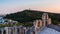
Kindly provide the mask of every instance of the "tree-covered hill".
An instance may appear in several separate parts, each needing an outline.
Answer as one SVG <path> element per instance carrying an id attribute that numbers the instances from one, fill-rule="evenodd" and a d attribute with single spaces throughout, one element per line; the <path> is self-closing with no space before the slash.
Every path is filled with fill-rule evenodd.
<path id="1" fill-rule="evenodd" d="M 29 22 L 37 19 L 41 19 L 43 13 L 48 13 L 50 18 L 52 19 L 52 23 L 55 24 L 59 24 L 60 22 L 60 14 L 50 13 L 42 11 L 30 10 L 24 10 L 16 13 L 8 14 L 3 18 L 6 18 L 18 21 L 18 22 L 22 22 L 23 23 L 24 22 Z M 29 24 L 30 23 L 28 23 L 28 24 Z"/>

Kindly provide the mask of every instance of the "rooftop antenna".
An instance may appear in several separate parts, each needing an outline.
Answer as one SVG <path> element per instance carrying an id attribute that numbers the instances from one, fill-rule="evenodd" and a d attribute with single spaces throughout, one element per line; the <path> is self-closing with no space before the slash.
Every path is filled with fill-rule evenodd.
<path id="1" fill-rule="evenodd" d="M 30 8 L 29 9 L 30 11 Z"/>

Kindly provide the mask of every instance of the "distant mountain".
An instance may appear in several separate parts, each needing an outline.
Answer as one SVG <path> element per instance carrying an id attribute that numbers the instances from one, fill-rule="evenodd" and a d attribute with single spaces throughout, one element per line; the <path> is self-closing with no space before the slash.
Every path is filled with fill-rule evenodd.
<path id="1" fill-rule="evenodd" d="M 19 22 L 29 22 L 37 19 L 41 19 L 43 13 L 48 13 L 49 17 L 52 19 L 52 23 L 55 24 L 60 24 L 60 14 L 55 13 L 51 13 L 42 11 L 30 10 L 24 10 L 16 13 L 8 14 L 3 18 L 5 18 L 15 20 Z"/>

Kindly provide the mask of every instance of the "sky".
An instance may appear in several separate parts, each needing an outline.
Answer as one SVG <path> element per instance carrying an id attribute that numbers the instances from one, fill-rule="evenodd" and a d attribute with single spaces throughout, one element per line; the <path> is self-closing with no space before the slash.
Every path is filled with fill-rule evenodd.
<path id="1" fill-rule="evenodd" d="M 29 9 L 33 10 L 36 10 L 43 11 L 56 13 L 60 13 L 60 0 L 0 0 L 0 14 L 7 14 L 16 12 L 21 11 L 27 9 L 31 8 Z"/>

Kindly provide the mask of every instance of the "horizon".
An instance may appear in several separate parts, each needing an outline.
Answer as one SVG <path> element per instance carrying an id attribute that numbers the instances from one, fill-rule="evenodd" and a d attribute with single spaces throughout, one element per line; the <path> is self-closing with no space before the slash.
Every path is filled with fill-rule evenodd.
<path id="1" fill-rule="evenodd" d="M 60 1 L 59 3 L 60 0 L 4 0 L 0 0 L 0 14 L 8 14 L 13 13 L 27 9 L 31 8 L 29 9 L 34 10 L 49 12 L 54 13 L 60 13 L 60 6 L 59 8 L 60 4 Z"/>
<path id="2" fill-rule="evenodd" d="M 9 14 L 12 14 L 25 11 L 26 10 L 30 10 L 32 9 L 26 9 L 24 10 L 23 10 L 11 13 L 4 14 L 0 14 L 0 16 L 5 16 Z M 56 13 L 50 12 L 42 11 L 36 10 L 32 10 L 33 11 L 42 12 L 46 13 L 44 12 L 48 13 L 59 14 L 60 14 L 60 13 Z"/>

